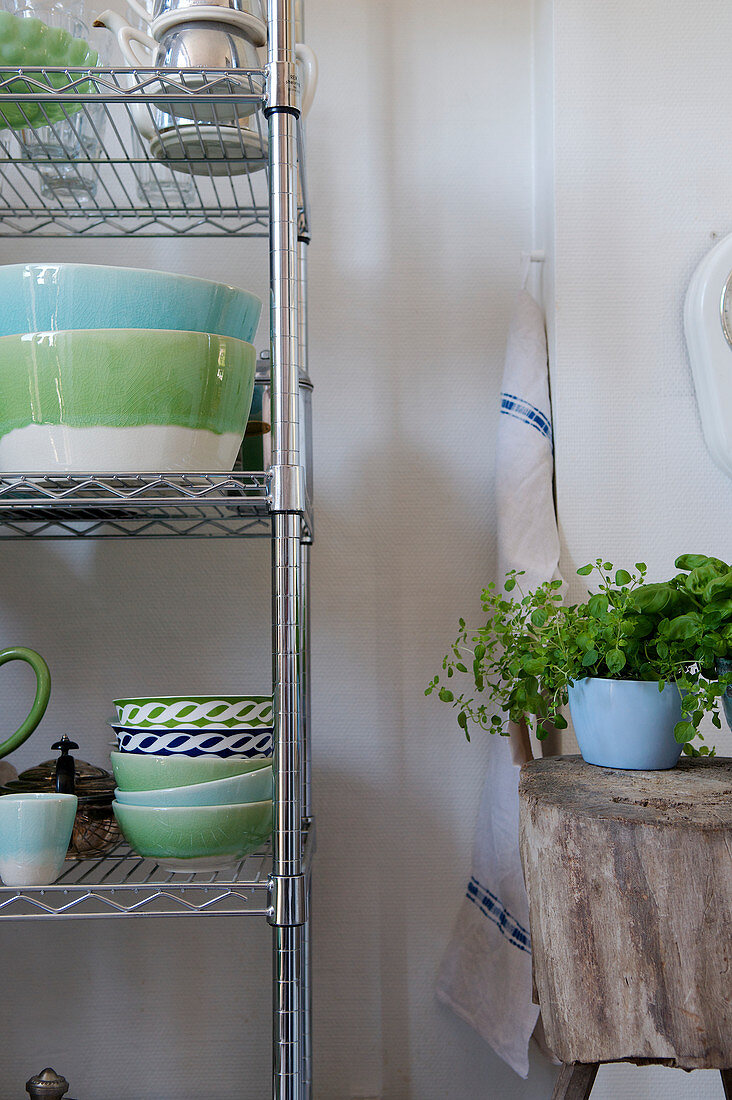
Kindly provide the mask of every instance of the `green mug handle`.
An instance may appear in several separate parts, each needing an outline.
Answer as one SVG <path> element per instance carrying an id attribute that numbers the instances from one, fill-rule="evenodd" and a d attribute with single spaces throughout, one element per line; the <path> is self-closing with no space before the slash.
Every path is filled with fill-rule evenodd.
<path id="1" fill-rule="evenodd" d="M 0 757 L 4 757 L 24 743 L 37 727 L 44 715 L 50 698 L 51 684 L 50 671 L 45 661 L 37 652 L 21 646 L 17 646 L 0 651 L 0 665 L 16 659 L 26 661 L 33 669 L 36 676 L 36 692 L 33 704 L 27 718 L 15 732 L 0 745 Z"/>

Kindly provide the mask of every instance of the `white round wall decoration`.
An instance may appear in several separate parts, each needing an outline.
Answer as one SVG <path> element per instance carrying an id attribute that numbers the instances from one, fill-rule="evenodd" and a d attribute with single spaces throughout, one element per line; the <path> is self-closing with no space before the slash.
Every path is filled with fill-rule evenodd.
<path id="1" fill-rule="evenodd" d="M 684 309 L 684 328 L 704 437 L 708 448 L 715 462 L 728 476 L 732 477 L 732 233 L 718 243 L 704 258 L 694 273 L 687 292 Z"/>

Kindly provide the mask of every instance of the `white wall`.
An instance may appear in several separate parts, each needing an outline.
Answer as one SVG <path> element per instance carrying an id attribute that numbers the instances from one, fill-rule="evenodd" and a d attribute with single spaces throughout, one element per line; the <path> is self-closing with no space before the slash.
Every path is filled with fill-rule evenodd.
<path id="1" fill-rule="evenodd" d="M 559 507 L 566 573 L 597 552 L 619 562 L 643 557 L 658 574 L 688 547 L 729 553 L 729 486 L 703 449 L 681 334 L 681 304 L 689 275 L 715 236 L 732 230 L 727 196 L 732 154 L 725 144 L 731 14 L 721 1 L 582 4 L 575 0 L 537 0 L 535 152 L 537 225 L 532 231 L 531 1 L 309 0 L 308 37 L 320 54 L 323 81 L 310 124 L 312 374 L 316 383 L 318 544 L 313 559 L 314 790 L 319 829 L 315 911 L 317 1099 L 546 1098 L 553 1073 L 537 1058 L 524 1084 L 432 996 L 435 973 L 464 885 L 486 745 L 462 742 L 448 712 L 421 694 L 461 613 L 478 615 L 478 589 L 494 571 L 493 439 L 502 354 L 521 248 L 548 248 L 545 292 L 550 314 Z M 80 1100 L 266 1096 L 269 1067 L 269 932 L 257 921 L 2 925 L 6 1000 L 15 1035 L 0 1050 L 0 1096 L 15 1097 L 31 1072 L 50 1062 L 67 1073 Z M 22 641 L 46 653 L 54 673 L 54 695 L 45 726 L 15 758 L 22 767 L 46 755 L 49 742 L 66 729 L 100 762 L 106 754 L 105 718 L 115 694 L 195 685 L 232 690 L 268 676 L 266 546 L 165 543 L 3 546 L 1 646 Z M 168 267 L 266 289 L 265 249 L 218 242 L 44 243 L 3 243 L 3 260 L 66 258 Z M 717 1076 L 618 1066 L 602 1069 L 594 1094 L 601 1100 L 722 1097 Z M 28 683 L 20 669 L 3 669 L 3 725 L 19 717 Z"/>
<path id="2" fill-rule="evenodd" d="M 323 79 L 310 124 L 312 374 L 316 383 L 317 529 L 313 592 L 314 794 L 320 829 L 315 902 L 317 1100 L 547 1097 L 553 1072 L 537 1060 L 524 1084 L 460 1021 L 434 1001 L 434 977 L 466 880 L 485 744 L 466 745 L 446 708 L 422 695 L 461 614 L 477 614 L 479 588 L 494 571 L 493 440 L 504 343 L 522 248 L 531 245 L 531 5 L 529 0 L 422 0 L 309 0 L 308 37 L 320 55 Z M 15 1036 L 0 1049 L 0 1096 L 15 1097 L 30 1074 L 49 1062 L 65 1072 L 80 1100 L 265 1097 L 269 1063 L 269 931 L 259 923 L 182 921 L 0 926 L 6 968 L 5 999 Z M 109 702 L 119 694 L 259 685 L 268 674 L 267 557 L 263 545 L 161 543 L 3 546 L 1 645 L 24 641 L 47 655 L 54 675 L 53 699 L 43 728 L 15 758 L 21 767 L 49 755 L 47 745 L 64 730 L 73 734 L 93 761 L 105 759 Z M 229 242 L 4 243 L 4 261 L 52 257 L 168 267 L 266 289 L 265 251 Z M 23 671 L 3 668 L 3 724 L 23 709 Z"/>
<path id="3" fill-rule="evenodd" d="M 545 274 L 547 299 L 555 304 L 552 328 L 552 375 L 558 504 L 565 576 L 598 555 L 620 564 L 645 560 L 654 576 L 668 574 L 678 553 L 698 549 L 730 559 L 732 486 L 710 459 L 702 438 L 682 332 L 682 303 L 691 273 L 717 237 L 732 231 L 732 151 L 724 138 L 728 127 L 730 8 L 719 0 L 653 0 L 641 5 L 628 0 L 589 5 L 578 0 L 539 1 L 542 58 L 553 52 L 553 75 L 544 71 L 543 110 L 554 117 L 554 157 L 540 160 L 539 209 L 550 257 Z M 659 1096 L 697 1100 L 723 1096 L 718 1074 L 618 1067 L 601 1070 L 593 1095 L 598 1100 L 646 1100 Z M 732 739 L 728 731 L 714 738 L 722 753 L 732 750 Z"/>

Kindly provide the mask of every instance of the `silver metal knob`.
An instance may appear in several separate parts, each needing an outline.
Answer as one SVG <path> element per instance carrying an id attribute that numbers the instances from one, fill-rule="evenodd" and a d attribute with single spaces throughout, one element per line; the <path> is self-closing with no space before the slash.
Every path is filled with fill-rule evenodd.
<path id="1" fill-rule="evenodd" d="M 30 1078 L 26 1084 L 26 1090 L 32 1100 L 61 1100 L 69 1088 L 68 1080 L 57 1074 L 51 1067 L 47 1067 L 40 1073 Z"/>

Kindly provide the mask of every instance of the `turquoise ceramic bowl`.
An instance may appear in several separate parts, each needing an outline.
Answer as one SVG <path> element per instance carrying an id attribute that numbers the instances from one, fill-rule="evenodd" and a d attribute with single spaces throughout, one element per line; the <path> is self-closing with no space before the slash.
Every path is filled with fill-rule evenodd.
<path id="1" fill-rule="evenodd" d="M 226 284 L 183 275 L 140 269 L 77 264 L 27 263 L 0 267 L 0 336 L 35 332 L 86 329 L 157 329 L 193 331 L 228 336 L 251 343 L 256 331 L 262 307 L 261 300 L 249 292 Z"/>
<path id="2" fill-rule="evenodd" d="M 176 871 L 202 871 L 225 869 L 254 851 L 270 836 L 272 827 L 272 799 L 250 804 L 195 807 L 150 807 L 127 805 L 114 801 L 113 810 L 121 831 L 132 848 L 145 857 L 155 859 L 162 867 Z"/>
<path id="3" fill-rule="evenodd" d="M 113 773 L 118 787 L 128 792 L 177 787 L 206 783 L 267 768 L 271 765 L 271 758 L 264 757 L 247 759 L 237 758 L 167 756 L 128 754 L 112 750 L 110 754 Z"/>
<path id="4" fill-rule="evenodd" d="M 246 774 L 191 785 L 141 791 L 125 791 L 118 788 L 115 792 L 115 797 L 118 802 L 128 805 L 153 806 L 215 806 L 259 802 L 272 798 L 272 767 L 266 767 Z"/>

